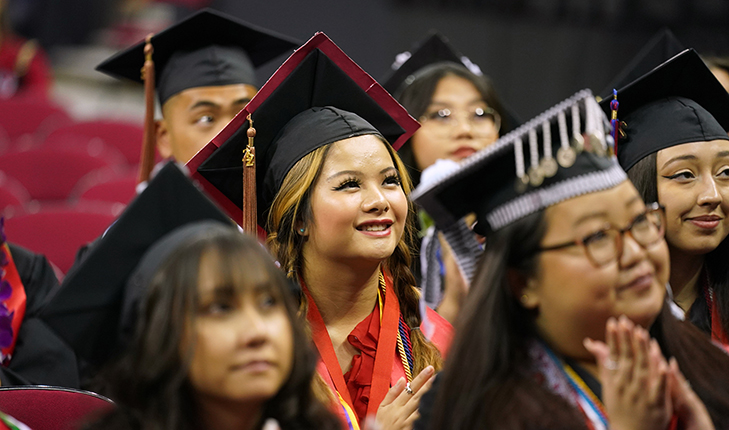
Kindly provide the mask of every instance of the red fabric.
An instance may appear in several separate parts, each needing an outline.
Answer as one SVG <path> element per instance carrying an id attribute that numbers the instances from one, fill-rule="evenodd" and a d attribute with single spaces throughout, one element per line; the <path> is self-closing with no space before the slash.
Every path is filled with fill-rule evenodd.
<path id="1" fill-rule="evenodd" d="M 375 358 L 380 329 L 379 314 L 379 303 L 375 307 L 372 313 L 357 325 L 348 336 L 347 341 L 360 352 L 352 358 L 350 370 L 344 376 L 350 396 L 353 401 L 353 408 L 359 421 L 363 423 L 366 416 L 369 402 Z M 397 355 L 396 360 L 400 360 L 399 352 Z"/>
<path id="2" fill-rule="evenodd" d="M 139 163 L 144 131 L 141 125 L 122 122 L 101 120 L 97 121 L 83 122 L 61 127 L 52 132 L 47 138 L 49 142 L 65 139 L 69 140 L 86 141 L 93 139 L 101 140 L 106 145 L 116 148 L 123 156 L 126 164 L 132 165 L 136 167 Z M 157 153 L 157 160 L 160 161 L 161 157 Z"/>
<path id="3" fill-rule="evenodd" d="M 45 53 L 39 45 L 35 53 L 28 66 L 27 71 L 20 84 L 15 97 L 25 97 L 43 100 L 48 99 L 52 82 L 52 78 L 50 65 Z M 20 50 L 26 42 L 26 40 L 12 35 L 4 34 L 0 46 L 0 68 L 7 73 L 13 73 L 16 67 L 17 57 Z"/>
<path id="4" fill-rule="evenodd" d="M 26 148 L 43 140 L 50 132 L 59 127 L 72 123 L 71 118 L 64 110 L 47 102 L 41 102 L 36 100 L 18 99 L 11 99 L 7 100 L 0 100 L 0 124 L 6 132 L 8 137 L 13 143 L 14 147 Z"/>

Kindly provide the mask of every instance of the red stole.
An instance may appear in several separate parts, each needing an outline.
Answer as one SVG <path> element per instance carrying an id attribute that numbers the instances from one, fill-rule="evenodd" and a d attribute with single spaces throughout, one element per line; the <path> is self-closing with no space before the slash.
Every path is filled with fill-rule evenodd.
<path id="1" fill-rule="evenodd" d="M 367 411 L 368 416 L 376 414 L 377 409 L 390 388 L 397 341 L 398 326 L 400 313 L 399 308 L 399 303 L 393 289 L 391 279 L 385 275 L 386 294 L 380 324 L 380 330 L 378 338 L 378 345 L 375 358 L 370 395 L 370 399 Z M 321 359 L 317 369 L 334 393 L 337 393 L 349 407 L 353 407 L 353 403 L 326 327 L 319 311 L 307 288 L 303 285 L 303 290 L 307 297 L 308 303 L 307 318 L 311 326 L 313 339 Z"/>
<path id="2" fill-rule="evenodd" d="M 3 302 L 11 319 L 10 326 L 12 330 L 12 340 L 9 345 L 0 349 L 2 364 L 7 365 L 12 357 L 13 352 L 15 347 L 19 330 L 24 317 L 26 306 L 26 293 L 13 259 L 7 244 L 5 243 L 0 247 L 0 251 L 3 255 L 0 259 L 4 258 L 7 263 L 2 269 L 4 272 L 2 279 L 8 282 L 11 287 L 12 292 L 9 298 Z M 1 330 L 6 327 L 0 327 Z"/>

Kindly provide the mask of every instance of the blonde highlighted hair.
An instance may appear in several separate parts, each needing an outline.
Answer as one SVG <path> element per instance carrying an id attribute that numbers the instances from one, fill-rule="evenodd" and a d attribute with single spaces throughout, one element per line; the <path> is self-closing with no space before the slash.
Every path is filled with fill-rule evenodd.
<path id="1" fill-rule="evenodd" d="M 332 143 L 318 148 L 305 156 L 294 165 L 284 179 L 271 207 L 267 222 L 268 237 L 267 244 L 289 278 L 296 281 L 303 268 L 302 250 L 305 238 L 297 233 L 297 225 L 308 225 L 313 219 L 310 201 L 313 188 L 318 179 Z M 419 329 L 421 322 L 419 310 L 419 293 L 415 286 L 415 279 L 410 270 L 411 258 L 410 250 L 415 236 L 415 212 L 412 204 L 408 198 L 408 219 L 405 224 L 405 229 L 392 255 L 383 262 L 384 270 L 392 276 L 394 291 L 398 299 L 401 313 L 407 325 L 412 329 L 410 334 L 414 359 L 414 376 L 427 366 L 432 364 L 438 371 L 442 366 L 442 357 L 436 346 L 427 340 Z M 389 143 L 382 136 L 377 136 L 384 144 L 398 172 L 404 193 L 408 196 L 412 188 L 411 181 L 403 163 Z M 307 309 L 305 296 L 302 302 L 302 310 Z"/>

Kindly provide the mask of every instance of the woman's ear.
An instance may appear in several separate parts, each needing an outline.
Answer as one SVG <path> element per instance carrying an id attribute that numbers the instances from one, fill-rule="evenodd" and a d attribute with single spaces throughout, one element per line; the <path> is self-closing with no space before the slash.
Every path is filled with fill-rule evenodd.
<path id="1" fill-rule="evenodd" d="M 523 307 L 527 309 L 537 309 L 539 305 L 539 298 L 535 280 L 514 269 L 510 268 L 507 271 L 507 279 L 512 293 Z"/>

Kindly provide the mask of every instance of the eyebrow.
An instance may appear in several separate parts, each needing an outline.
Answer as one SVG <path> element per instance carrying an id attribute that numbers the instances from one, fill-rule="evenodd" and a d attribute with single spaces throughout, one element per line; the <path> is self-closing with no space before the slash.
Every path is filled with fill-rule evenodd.
<path id="1" fill-rule="evenodd" d="M 202 100 L 193 104 L 189 109 L 191 111 L 202 107 L 209 108 L 220 108 L 220 105 L 206 100 Z"/>
<path id="2" fill-rule="evenodd" d="M 463 104 L 467 106 L 473 105 L 478 103 L 482 103 L 488 106 L 488 103 L 482 98 L 475 98 Z M 435 105 L 439 105 L 448 107 L 452 106 L 452 104 L 447 102 L 434 100 L 430 102 L 429 107 Z"/>
<path id="3" fill-rule="evenodd" d="M 354 176 L 359 175 L 363 175 L 363 172 L 358 170 L 345 170 L 336 173 L 332 175 L 327 178 L 327 181 L 331 180 L 339 176 L 346 175 L 350 175 Z M 381 175 L 393 170 L 397 171 L 397 169 L 396 168 L 392 166 L 388 166 L 380 171 L 379 174 Z"/>

